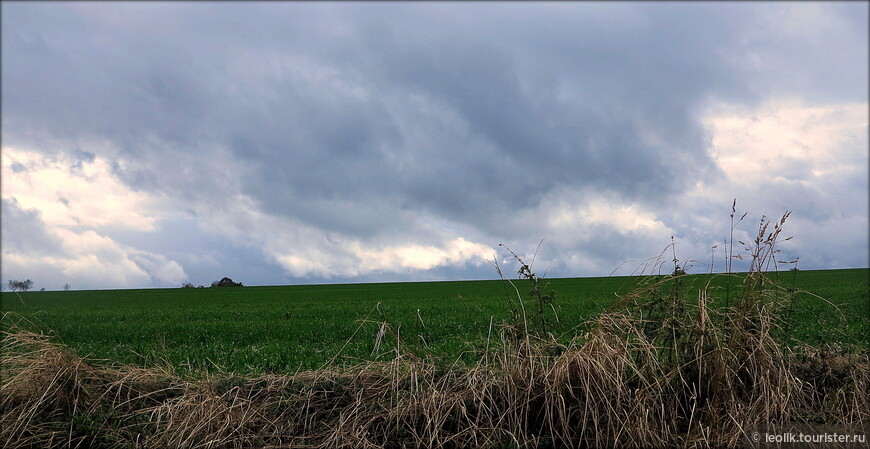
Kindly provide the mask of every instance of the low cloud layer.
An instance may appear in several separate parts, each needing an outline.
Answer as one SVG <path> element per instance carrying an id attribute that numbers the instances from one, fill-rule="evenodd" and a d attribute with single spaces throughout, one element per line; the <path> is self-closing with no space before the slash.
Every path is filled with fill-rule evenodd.
<path id="1" fill-rule="evenodd" d="M 175 286 L 185 281 L 203 285 L 226 275 L 250 284 L 496 277 L 485 259 L 499 252 L 499 242 L 530 255 L 543 238 L 537 261 L 552 276 L 607 275 L 626 261 L 654 257 L 675 237 L 682 258 L 696 258 L 695 271 L 708 271 L 712 248 L 727 235 L 732 200 L 755 219 L 794 210 L 786 229 L 796 238 L 783 247 L 785 258 L 800 257 L 802 268 L 838 268 L 868 265 L 868 9 L 866 4 L 458 3 L 371 4 L 367 3 L 155 3 L 3 4 L 2 33 L 3 280 L 27 276 L 52 289 L 67 282 L 78 288 Z"/>

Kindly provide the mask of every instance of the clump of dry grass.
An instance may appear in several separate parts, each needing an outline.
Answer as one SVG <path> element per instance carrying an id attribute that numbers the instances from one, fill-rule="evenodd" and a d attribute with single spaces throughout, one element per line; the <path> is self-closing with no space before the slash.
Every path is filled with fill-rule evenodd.
<path id="1" fill-rule="evenodd" d="M 136 412 L 161 403 L 169 397 L 179 394 L 181 390 L 169 372 L 161 369 L 148 369 L 133 367 L 99 367 L 80 358 L 67 348 L 51 341 L 50 336 L 30 332 L 17 326 L 3 331 L 1 366 L 3 376 L 0 385 L 0 441 L 4 442 L 3 447 L 89 447 L 98 446 L 117 447 L 121 441 L 129 441 L 142 421 Z"/>
<path id="2" fill-rule="evenodd" d="M 394 360 L 351 367 L 330 367 L 284 376 L 243 377 L 228 375 L 185 380 L 171 370 L 103 366 L 80 358 L 45 335 L 32 333 L 19 326 L 4 330 L 2 346 L 3 379 L 0 388 L 0 438 L 4 448 L 57 447 L 209 448 L 292 447 L 356 448 L 551 447 L 738 447 L 751 429 L 811 423 L 854 433 L 866 432 L 870 416 L 870 361 L 867 356 L 831 347 L 788 350 L 775 338 L 779 315 L 791 295 L 765 278 L 764 269 L 776 254 L 775 243 L 786 214 L 769 232 L 761 225 L 752 266 L 733 305 L 712 308 L 707 286 L 690 299 L 678 272 L 644 286 L 586 324 L 587 332 L 565 346 L 540 333 L 530 334 L 524 321 L 502 327 L 499 338 L 476 365 L 442 366 L 403 350 L 397 342 Z M 385 324 L 379 342 L 393 337 Z"/>

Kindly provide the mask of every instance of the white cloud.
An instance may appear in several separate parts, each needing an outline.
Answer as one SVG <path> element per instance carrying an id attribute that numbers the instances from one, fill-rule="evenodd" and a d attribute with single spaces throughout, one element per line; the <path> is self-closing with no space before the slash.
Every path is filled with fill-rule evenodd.
<path id="1" fill-rule="evenodd" d="M 411 270 L 426 270 L 447 266 L 460 266 L 467 263 L 479 266 L 495 253 L 491 247 L 465 239 L 440 221 L 419 217 L 416 229 L 409 228 L 403 235 L 395 235 L 391 242 L 376 242 L 345 234 L 327 231 L 311 226 L 297 219 L 270 215 L 262 212 L 257 202 L 244 195 L 239 195 L 231 202 L 232 212 L 213 209 L 202 209 L 197 212 L 202 219 L 201 226 L 209 232 L 225 235 L 237 244 L 260 248 L 266 256 L 274 260 L 294 277 L 353 277 L 382 272 L 402 273 Z M 434 239 L 438 244 L 425 245 L 415 242 Z"/>
<path id="2" fill-rule="evenodd" d="M 65 283 L 69 283 L 76 289 L 99 288 L 139 288 L 149 286 L 177 286 L 187 278 L 183 269 L 177 262 L 170 260 L 164 256 L 124 246 L 107 237 L 90 230 L 77 232 L 58 227 L 47 227 L 47 232 L 60 240 L 61 250 L 53 254 L 37 254 L 12 250 L 3 248 L 3 275 L 5 279 L 30 278 L 50 289 L 59 289 Z"/>
<path id="3" fill-rule="evenodd" d="M 289 274 L 298 277 L 320 276 L 325 278 L 362 276 L 382 272 L 401 273 L 416 270 L 426 270 L 448 266 L 461 266 L 465 264 L 480 265 L 494 254 L 494 250 L 484 245 L 472 242 L 460 237 L 434 245 L 411 244 L 379 246 L 352 238 L 342 237 L 340 243 L 333 241 L 314 230 L 309 230 L 317 237 L 302 244 L 276 247 L 275 243 L 278 239 L 265 242 L 266 253 L 271 255 Z"/>
<path id="4" fill-rule="evenodd" d="M 39 153 L 3 147 L 3 183 L 2 196 L 4 203 L 3 239 L 3 265 L 5 278 L 31 278 L 38 282 L 48 282 L 47 288 L 60 288 L 63 283 L 70 283 L 75 288 L 174 286 L 186 279 L 185 271 L 178 263 L 162 255 L 126 246 L 99 232 L 100 227 L 152 232 L 159 217 L 159 204 L 151 195 L 132 191 L 113 177 L 109 162 L 97 156 L 76 161 L 73 157 L 50 157 Z M 45 248 L 33 252 L 27 242 L 42 241 Z"/>
<path id="5" fill-rule="evenodd" d="M 50 226 L 82 226 L 86 227 L 109 226 L 144 231 L 152 231 L 158 218 L 155 200 L 150 194 L 133 191 L 112 175 L 111 163 L 104 158 L 95 157 L 90 161 L 75 160 L 72 156 L 50 157 L 38 152 L 6 147 L 2 147 L 2 198 L 15 198 L 21 207 L 40 211 L 44 222 Z"/>
<path id="6" fill-rule="evenodd" d="M 665 213 L 661 217 L 685 235 L 705 236 L 686 245 L 686 249 L 699 256 L 710 252 L 709 245 L 720 243 L 728 236 L 730 206 L 733 200 L 737 200 L 738 214 L 749 213 L 734 239 L 750 240 L 762 215 L 775 219 L 788 210 L 793 211 L 785 226 L 785 235 L 796 237 L 782 246 L 788 259 L 799 257 L 806 268 L 867 266 L 868 195 L 867 155 L 868 103 L 812 105 L 798 101 L 769 101 L 755 108 L 718 104 L 710 108 L 703 121 L 711 134 L 711 154 L 724 176 L 702 180 L 681 199 L 679 208 Z"/>
<path id="7" fill-rule="evenodd" d="M 567 205 L 555 211 L 548 221 L 549 228 L 557 229 L 575 229 L 586 226 L 605 225 L 613 228 L 621 233 L 625 233 L 642 231 L 649 233 L 666 233 L 668 229 L 666 225 L 656 218 L 655 214 L 648 211 L 643 211 L 640 204 L 618 204 L 608 201 L 602 197 L 598 197 L 583 202 L 579 204 Z"/>
<path id="8" fill-rule="evenodd" d="M 369 270 L 383 270 L 398 271 L 402 269 L 409 269 L 426 270 L 445 265 L 460 265 L 466 263 L 479 265 L 493 256 L 493 249 L 483 245 L 471 242 L 460 237 L 444 243 L 441 247 L 435 246 L 412 245 L 393 246 L 378 250 L 356 250 L 355 254 Z"/>
<path id="9" fill-rule="evenodd" d="M 769 103 L 756 110 L 719 104 L 703 121 L 713 135 L 711 154 L 732 183 L 742 186 L 752 186 L 764 181 L 786 182 L 790 180 L 815 185 L 821 178 L 842 176 L 866 170 L 868 103 L 820 106 L 807 106 L 795 101 Z"/>

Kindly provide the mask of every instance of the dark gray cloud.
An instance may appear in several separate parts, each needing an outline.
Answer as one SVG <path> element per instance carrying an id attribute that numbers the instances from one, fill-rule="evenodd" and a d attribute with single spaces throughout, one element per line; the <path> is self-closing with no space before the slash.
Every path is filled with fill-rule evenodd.
<path id="1" fill-rule="evenodd" d="M 47 153 L 73 153 L 75 159 L 91 163 L 96 156 L 111 161 L 113 174 L 133 189 L 174 199 L 175 205 L 203 218 L 236 214 L 240 196 L 251 200 L 257 213 L 364 242 L 437 244 L 447 238 L 433 230 L 452 224 L 490 246 L 507 239 L 535 240 L 534 215 L 564 191 L 585 192 L 665 211 L 699 182 L 716 183 L 725 177 L 710 154 L 711 136 L 699 119 L 712 100 L 754 107 L 776 97 L 798 97 L 817 103 L 867 102 L 867 5 L 571 3 L 439 4 L 293 3 L 197 3 L 3 4 L 3 143 Z M 808 192 L 800 184 L 782 191 L 788 208 L 806 208 L 808 217 L 830 216 L 846 206 L 830 197 L 867 184 L 865 174 L 856 174 L 834 190 Z M 571 242 L 604 264 L 627 253 L 634 245 L 599 247 L 600 239 L 585 238 Z M 220 248 L 224 256 L 257 247 L 256 237 Z M 801 180 L 811 175 L 812 167 L 796 163 L 781 175 Z M 173 230 L 197 242 L 195 225 Z M 202 243 L 179 243 L 194 252 L 208 252 Z M 690 231 L 690 226 L 670 221 L 671 229 Z"/>

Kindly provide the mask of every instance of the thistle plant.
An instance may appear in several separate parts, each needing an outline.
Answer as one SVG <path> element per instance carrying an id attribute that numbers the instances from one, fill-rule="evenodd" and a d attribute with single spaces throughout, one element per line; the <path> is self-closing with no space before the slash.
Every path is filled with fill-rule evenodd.
<path id="1" fill-rule="evenodd" d="M 552 311 L 553 317 L 558 323 L 558 315 L 554 306 L 556 296 L 555 292 L 544 279 L 536 274 L 532 269 L 532 265 L 527 263 L 518 255 L 503 243 L 498 246 L 505 248 L 518 263 L 521 267 L 516 271 L 520 279 L 527 280 L 531 286 L 525 299 L 519 289 L 511 280 L 506 278 L 496 260 L 492 263 L 501 277 L 514 287 L 516 295 L 516 301 L 508 294 L 508 301 L 512 316 L 515 320 L 515 324 L 521 324 L 524 335 L 528 336 L 530 332 L 538 337 L 548 336 L 552 326 L 548 325 L 548 319 L 549 311 Z M 534 318 L 533 322 L 535 323 L 530 331 L 526 313 L 526 301 L 533 304 Z"/>

